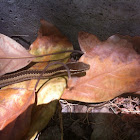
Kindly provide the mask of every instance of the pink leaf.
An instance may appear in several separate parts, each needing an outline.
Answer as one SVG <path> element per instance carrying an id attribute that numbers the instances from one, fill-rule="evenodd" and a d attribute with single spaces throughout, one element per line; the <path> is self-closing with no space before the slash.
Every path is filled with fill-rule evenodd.
<path id="1" fill-rule="evenodd" d="M 87 72 L 86 76 L 78 78 L 73 78 L 69 80 L 68 84 L 70 88 L 65 90 L 64 94 L 62 96 L 63 99 L 74 100 L 86 102 L 101 102 L 109 100 L 123 93 L 140 91 L 140 56 L 134 49 L 135 47 L 140 45 L 140 41 L 138 41 L 138 39 L 140 40 L 140 38 L 137 38 L 137 40 L 120 37 L 116 35 L 111 36 L 107 40 L 103 42 L 98 40 L 94 35 L 87 33 L 83 32 L 79 34 L 79 41 L 81 49 L 84 50 L 85 54 L 81 57 L 79 61 L 86 63 L 90 65 L 90 69 Z"/>
<path id="2" fill-rule="evenodd" d="M 32 55 L 22 46 L 14 40 L 2 34 L 0 34 L 0 75 L 2 75 L 6 73 L 12 72 L 22 68 L 28 65 L 33 59 L 33 58 L 16 59 L 4 59 L 2 58 L 13 57 L 18 57 L 16 58 L 25 57 L 31 57 Z"/>

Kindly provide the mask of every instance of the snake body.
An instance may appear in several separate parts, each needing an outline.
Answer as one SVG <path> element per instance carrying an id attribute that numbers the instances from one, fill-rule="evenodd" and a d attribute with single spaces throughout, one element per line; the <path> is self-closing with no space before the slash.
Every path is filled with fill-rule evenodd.
<path id="1" fill-rule="evenodd" d="M 40 70 L 24 70 L 22 71 L 17 72 L 10 74 L 8 74 L 0 76 L 0 88 L 16 83 L 28 80 L 34 79 L 38 79 L 40 75 L 43 72 Z M 66 63 L 66 64 L 70 71 L 71 75 L 76 75 L 80 74 L 85 73 L 85 71 L 89 69 L 89 65 L 82 62 L 69 62 L 71 63 Z M 41 79 L 45 79 L 52 78 L 60 76 L 65 76 L 67 75 L 67 71 L 64 66 L 62 66 L 51 70 L 47 70 L 41 77 Z"/>

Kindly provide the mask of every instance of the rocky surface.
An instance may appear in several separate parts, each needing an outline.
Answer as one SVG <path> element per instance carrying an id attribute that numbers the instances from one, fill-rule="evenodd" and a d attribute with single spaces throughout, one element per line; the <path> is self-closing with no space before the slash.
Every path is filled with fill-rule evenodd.
<path id="1" fill-rule="evenodd" d="M 77 33 L 80 31 L 85 31 L 94 34 L 102 39 L 105 39 L 112 35 L 117 33 L 125 35 L 129 35 L 133 36 L 136 35 L 140 35 L 140 30 L 139 26 L 140 20 L 140 1 L 136 0 L 100 0 L 96 1 L 90 0 L 45 0 L 41 1 L 37 0 L 29 0 L 31 1 L 26 0 L 22 1 L 23 0 L 11 0 L 3 1 L 5 0 L 0 0 L 0 32 L 4 34 L 9 36 L 18 35 L 29 35 L 23 38 L 30 42 L 32 42 L 35 40 L 40 23 L 40 19 L 44 19 L 52 23 L 60 29 L 73 43 L 75 48 L 77 49 L 79 48 L 77 38 Z M 29 45 L 26 43 L 23 45 L 28 48 Z"/>

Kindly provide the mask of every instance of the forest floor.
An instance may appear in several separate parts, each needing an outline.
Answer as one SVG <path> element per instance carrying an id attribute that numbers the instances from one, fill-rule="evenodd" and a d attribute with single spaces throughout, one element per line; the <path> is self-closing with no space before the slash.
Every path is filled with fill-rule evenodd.
<path id="1" fill-rule="evenodd" d="M 54 116 L 51 120 L 47 126 L 39 135 L 38 139 L 41 140 L 140 140 L 140 97 L 137 95 L 133 95 L 133 97 L 131 93 L 131 97 L 130 95 L 123 95 L 107 102 L 100 103 L 96 104 L 83 103 L 79 102 L 69 102 L 65 100 L 60 100 L 61 110 L 59 106 Z"/>

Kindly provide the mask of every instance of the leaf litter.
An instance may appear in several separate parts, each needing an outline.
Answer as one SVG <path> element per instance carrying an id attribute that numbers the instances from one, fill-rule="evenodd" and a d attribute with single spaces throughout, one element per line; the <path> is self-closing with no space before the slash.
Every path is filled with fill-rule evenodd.
<path id="1" fill-rule="evenodd" d="M 105 102 L 99 103 L 85 103 L 77 101 L 70 101 L 62 99 L 58 101 L 60 102 L 62 108 L 63 126 L 63 130 L 64 140 L 66 139 L 69 140 L 73 139 L 77 140 L 82 139 L 80 140 L 99 139 L 111 139 L 118 140 L 118 139 L 122 140 L 126 140 L 130 139 L 137 140 L 140 138 L 140 100 L 139 95 L 128 94 L 130 95 L 128 96 L 124 96 L 122 95 L 115 98 L 104 103 Z M 59 136 L 60 132 L 57 114 L 55 114 L 53 118 L 48 125 L 40 135 L 40 139 L 44 139 L 49 137 L 55 139 L 56 135 L 52 136 L 52 131 L 57 131 L 57 136 L 58 134 Z M 52 130 L 50 133 L 50 129 Z M 76 58 L 75 55 L 74 58 Z"/>
<path id="2" fill-rule="evenodd" d="M 140 107 L 140 103 L 139 98 L 135 97 L 134 98 L 130 97 L 126 98 L 122 97 L 118 97 L 114 99 L 109 101 L 105 104 L 94 104 L 84 105 L 80 102 L 72 103 L 70 103 L 65 100 L 60 100 L 62 107 L 62 113 L 66 113 L 66 108 L 64 112 L 63 110 L 65 107 L 69 107 L 70 108 L 69 112 L 74 114 L 76 113 L 78 114 L 79 112 L 85 114 L 83 113 L 88 114 L 91 112 L 95 114 L 96 113 L 109 113 L 116 114 L 118 118 L 119 117 L 121 118 L 122 122 L 124 122 L 126 123 L 125 127 L 128 127 L 136 125 L 137 128 L 139 128 L 139 121 L 139 117 L 136 116 L 139 115 Z M 94 116 L 94 120 L 93 117 L 91 120 L 90 116 L 91 114 L 83 118 L 83 117 L 79 116 L 81 117 L 78 116 L 78 119 L 73 119 L 73 123 L 70 126 L 71 129 L 73 134 L 76 135 L 77 138 L 85 139 L 89 139 L 89 134 L 87 137 L 87 133 L 84 132 L 84 130 L 82 130 L 78 123 L 80 123 L 80 125 L 85 124 L 87 128 L 87 125 L 92 124 L 92 127 L 94 127 L 99 124 L 102 123 L 102 116 L 100 121 L 99 118 L 99 117 Z M 113 128 L 114 126 L 113 131 L 116 131 L 116 128 L 117 128 L 115 123 L 112 123 Z M 126 137 L 123 133 L 118 135 L 121 135 L 119 136 L 118 137 L 122 138 Z M 92 136 L 92 134 L 96 134 L 95 133 L 93 129 L 93 133 L 91 134 L 91 138 L 94 137 L 96 135 Z M 67 132 L 68 128 L 68 127 L 63 130 Z M 106 125 L 109 125 L 109 124 L 110 119 L 107 124 L 106 122 Z M 131 123 L 130 125 L 128 124 L 131 119 Z M 132 120 L 136 121 L 135 122 L 134 125 Z M 120 131 L 118 126 L 119 129 L 117 131 L 118 133 Z M 85 125 L 82 126 L 84 126 L 83 129 L 85 129 Z M 108 120 L 109 117 L 105 118 Z M 73 110 L 73 107 L 77 107 L 75 108 Z M 126 114 L 128 115 L 130 116 L 126 116 Z M 69 134 L 68 136 L 70 137 Z M 63 127 L 65 128 L 65 126 Z M 78 130 L 79 128 L 79 132 Z M 98 137 L 97 135 L 96 137 Z M 110 112 L 111 111 L 113 112 Z M 118 123 L 119 125 L 119 122 Z M 116 134 L 117 136 L 117 133 Z"/>

